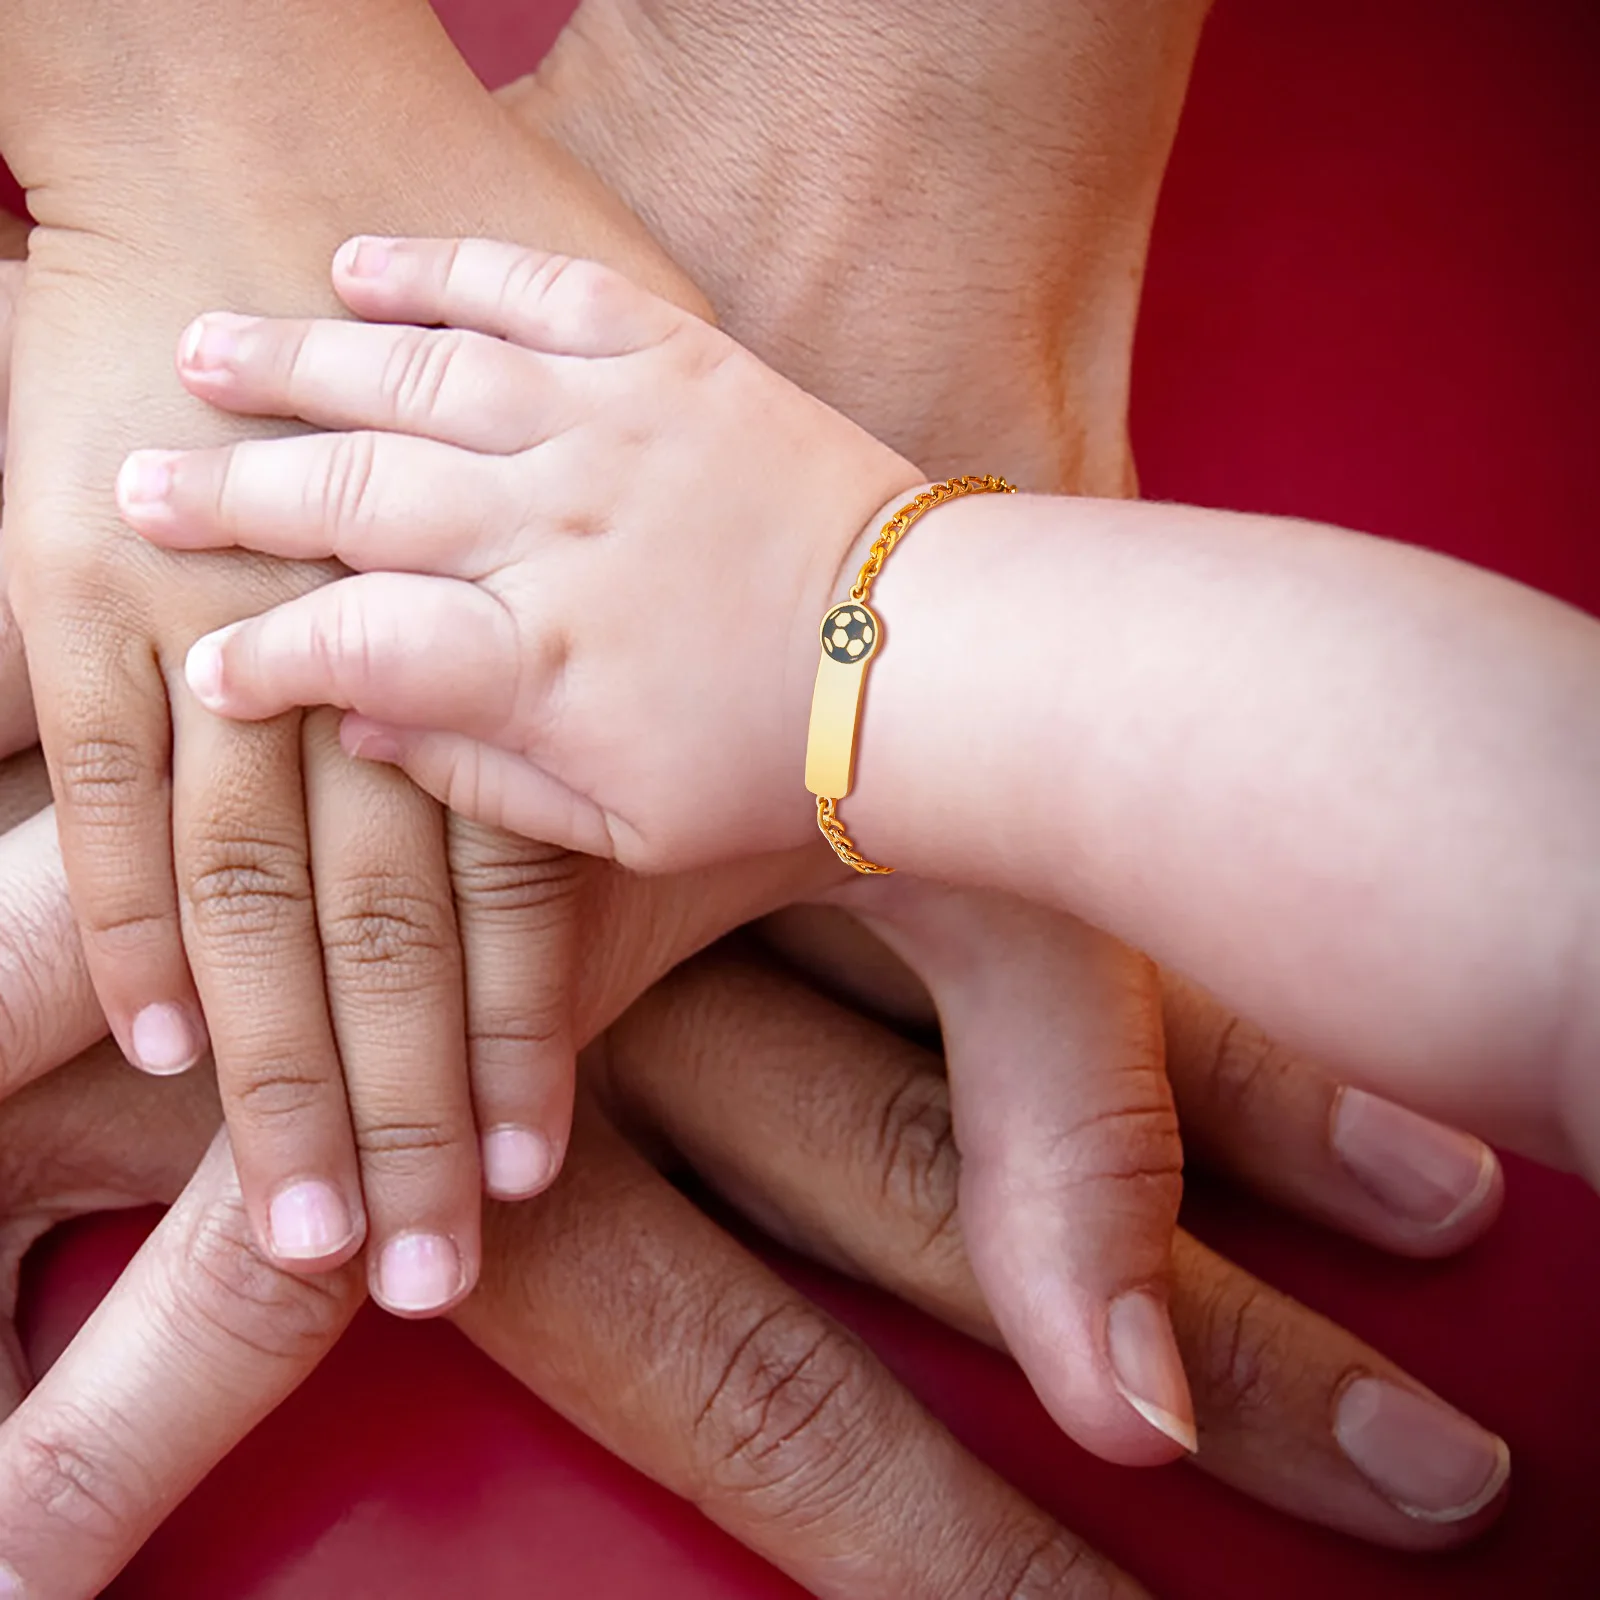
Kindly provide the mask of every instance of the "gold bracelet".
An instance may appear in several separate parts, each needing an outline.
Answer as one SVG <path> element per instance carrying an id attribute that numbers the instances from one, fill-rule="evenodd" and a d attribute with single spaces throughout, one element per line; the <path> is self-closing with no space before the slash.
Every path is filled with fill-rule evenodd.
<path id="1" fill-rule="evenodd" d="M 931 485 L 894 513 L 873 541 L 847 600 L 828 609 L 820 628 L 821 655 L 813 696 L 806 756 L 806 787 L 817 799 L 818 827 L 838 858 L 860 874 L 885 876 L 895 870 L 864 858 L 853 846 L 836 811 L 837 802 L 851 791 L 853 777 L 854 748 L 867 665 L 881 646 L 883 632 L 880 620 L 866 602 L 889 554 L 914 523 L 940 504 L 971 494 L 1016 492 L 1005 479 L 992 475 L 966 475 Z"/>

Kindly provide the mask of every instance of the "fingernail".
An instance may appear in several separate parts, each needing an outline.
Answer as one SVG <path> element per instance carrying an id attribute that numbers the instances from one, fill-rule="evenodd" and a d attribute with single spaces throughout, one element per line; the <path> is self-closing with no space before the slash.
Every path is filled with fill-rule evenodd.
<path id="1" fill-rule="evenodd" d="M 286 1259 L 313 1260 L 333 1255 L 350 1241 L 355 1228 L 350 1213 L 342 1197 L 334 1187 L 320 1180 L 306 1180 L 291 1184 L 278 1192 L 270 1203 L 268 1220 L 273 1248 L 276 1254 Z"/>
<path id="2" fill-rule="evenodd" d="M 185 679 L 191 691 L 203 706 L 215 711 L 223 709 L 225 702 L 223 687 L 223 645 L 233 626 L 204 636 L 190 647 L 185 660 Z"/>
<path id="3" fill-rule="evenodd" d="M 9 1563 L 0 1560 L 0 1600 L 24 1600 L 25 1592 L 21 1578 Z"/>
<path id="4" fill-rule="evenodd" d="M 390 241 L 373 237 L 359 237 L 348 241 L 335 253 L 334 264 L 336 269 L 349 277 L 369 279 L 380 277 L 386 272 L 393 259 L 393 249 Z"/>
<path id="5" fill-rule="evenodd" d="M 173 465 L 181 453 L 167 450 L 139 450 L 129 454 L 119 470 L 114 488 L 118 505 L 125 510 L 161 505 L 170 497 L 173 481 Z"/>
<path id="6" fill-rule="evenodd" d="M 440 1235 L 417 1233 L 400 1235 L 385 1246 L 379 1264 L 377 1298 L 391 1311 L 420 1312 L 435 1310 L 453 1300 L 460 1290 L 462 1274 L 460 1259 L 453 1242 Z"/>
<path id="7" fill-rule="evenodd" d="M 1122 1396 L 1149 1424 L 1193 1454 L 1198 1445 L 1189 1388 L 1165 1304 L 1146 1291 L 1132 1291 L 1112 1302 L 1108 1319 L 1108 1344 L 1113 1373 Z"/>
<path id="8" fill-rule="evenodd" d="M 1385 1380 L 1364 1375 L 1348 1385 L 1339 1399 L 1334 1425 L 1335 1437 L 1348 1459 L 1375 1488 L 1408 1516 L 1434 1523 L 1458 1522 L 1477 1513 L 1499 1493 L 1510 1472 L 1510 1455 L 1505 1442 L 1438 1399 Z"/>
<path id="9" fill-rule="evenodd" d="M 242 348 L 242 333 L 259 319 L 216 311 L 200 317 L 189 325 L 180 339 L 178 360 L 180 367 L 192 373 L 213 373 L 225 371 L 237 362 Z"/>
<path id="10" fill-rule="evenodd" d="M 500 1198 L 515 1199 L 530 1196 L 547 1186 L 553 1176 L 555 1165 L 554 1152 L 550 1143 L 543 1135 L 527 1127 L 506 1126 L 493 1129 L 483 1137 L 482 1156 L 486 1186 L 490 1192 Z"/>
<path id="11" fill-rule="evenodd" d="M 1355 1088 L 1344 1087 L 1336 1097 L 1331 1124 L 1331 1142 L 1336 1153 L 1358 1182 L 1383 1205 L 1404 1219 L 1441 1232 L 1484 1203 L 1494 1183 L 1499 1163 L 1488 1145 L 1466 1133 L 1438 1124 L 1390 1101 Z"/>
<path id="12" fill-rule="evenodd" d="M 158 1003 L 147 1006 L 135 1016 L 131 1029 L 131 1044 L 134 1065 L 152 1075 L 173 1075 L 185 1071 L 197 1062 L 204 1049 L 203 1035 L 183 1008 L 172 1004 Z"/>

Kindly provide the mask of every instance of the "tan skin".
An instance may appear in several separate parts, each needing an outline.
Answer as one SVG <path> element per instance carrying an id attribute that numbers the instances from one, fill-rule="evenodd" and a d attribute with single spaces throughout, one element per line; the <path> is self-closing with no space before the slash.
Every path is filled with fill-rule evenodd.
<path id="1" fill-rule="evenodd" d="M 746 953 L 703 957 L 626 1014 L 591 1060 L 593 1084 L 611 1115 L 584 1114 L 568 1172 L 541 1205 L 492 1209 L 486 1281 L 456 1316 L 464 1331 L 556 1408 L 822 1594 L 1011 1594 L 1089 1596 L 1140 1593 L 954 1446 L 857 1342 L 770 1274 L 654 1174 L 644 1155 L 686 1158 L 732 1200 L 793 1244 L 990 1342 L 998 1337 L 961 1248 L 948 1094 L 935 1057 L 810 992 Z M 0 1434 L 0 1536 L 33 1595 L 86 1595 L 102 1585 L 195 1478 L 314 1365 L 360 1302 L 353 1269 L 311 1281 L 275 1270 L 255 1249 L 223 1151 L 216 1146 L 108 1301 Z M 1423 1524 L 1388 1505 L 1338 1451 L 1327 1425 L 1342 1392 L 1361 1375 L 1414 1387 L 1383 1357 L 1183 1237 L 1177 1255 L 1175 1309 L 1202 1425 L 1202 1465 L 1292 1511 L 1413 1548 L 1451 1542 L 1482 1522 Z M 51 1221 L 87 1208 L 173 1197 L 217 1122 L 215 1092 L 203 1073 L 155 1083 L 121 1070 L 103 1045 L 5 1101 L 0 1186 L 8 1261 Z M 1332 1155 L 1327 1140 L 1334 1086 L 1193 1001 L 1173 996 L 1173 1069 L 1192 1133 L 1244 1177 L 1268 1182 L 1294 1207 L 1340 1220 L 1393 1247 L 1416 1247 Z M 95 1023 L 43 815 L 0 842 L 0 895 L 54 910 L 29 922 L 7 910 L 6 1015 L 31 1032 L 40 1005 Z M 908 1503 L 937 1505 L 952 1532 L 934 1546 L 901 1514 Z M 778 1450 L 733 1449 L 765 1412 Z M 1482 1229 L 1488 1206 L 1430 1247 L 1449 1250 Z M 626 938 L 600 981 L 630 986 Z M 833 1491 L 842 1470 L 860 1486 L 844 1505 Z M 25 1073 L 40 1065 L 7 1048 L 5 1061 Z M 878 1529 L 870 1551 L 861 1552 L 862 1515 Z M 778 1385 L 800 1365 L 806 1383 Z"/>
<path id="2" fill-rule="evenodd" d="M 886 1378 L 848 1343 L 825 1340 L 854 1375 L 844 1421 L 877 1414 L 917 1442 L 908 1481 L 933 1485 L 937 1500 L 961 1508 L 953 1547 L 929 1551 L 885 1517 L 883 1542 L 870 1572 L 839 1575 L 836 1555 L 855 1531 L 809 1518 L 803 1478 L 763 1500 L 708 1470 L 716 1441 L 695 1441 L 688 1461 L 669 1388 L 695 1388 L 695 1372 L 721 1370 L 729 1347 L 749 1327 L 739 1316 L 705 1334 L 705 1304 L 738 1306 L 742 1286 L 777 1293 L 720 1234 L 657 1184 L 626 1148 L 596 1132 L 580 1141 L 584 1165 L 540 1208 L 494 1213 L 494 1247 L 515 1252 L 516 1269 L 498 1268 L 465 1313 L 476 1338 L 515 1359 L 515 1369 L 624 1453 L 700 1499 L 712 1514 L 820 1590 L 882 1594 L 901 1582 L 922 1583 L 921 1592 L 974 1592 L 963 1585 L 986 1559 L 1003 1571 L 1006 1553 L 1042 1549 L 1041 1562 L 1068 1558 L 1077 1547 L 958 1454 L 884 1391 Z M 54 1376 L 0 1439 L 0 1473 L 23 1497 L 0 1496 L 20 1509 L 6 1523 L 4 1549 L 16 1560 L 35 1562 L 46 1592 L 77 1592 L 111 1571 L 176 1494 L 315 1359 L 354 1304 L 348 1275 L 336 1275 L 322 1292 L 272 1271 L 251 1247 L 225 1169 L 212 1161 L 74 1360 Z M 206 1402 L 182 1413 L 205 1419 L 195 1436 L 158 1442 L 136 1429 L 104 1441 L 91 1462 L 100 1483 L 144 1482 L 149 1491 L 138 1506 L 65 1540 L 71 1510 L 53 1520 L 28 1511 L 49 1485 L 18 1483 L 18 1464 L 42 1459 L 33 1447 L 40 1439 L 71 1440 L 75 1415 L 92 1414 L 109 1391 L 96 1387 L 96 1372 L 117 1389 L 121 1374 L 94 1359 L 97 1338 L 114 1323 L 119 1339 L 153 1350 L 174 1342 L 165 1316 L 189 1317 L 209 1288 L 190 1282 L 179 1295 L 160 1297 L 156 1325 L 132 1321 L 134 1307 L 148 1318 L 150 1275 L 173 1283 L 183 1241 L 199 1234 L 219 1249 L 220 1283 L 248 1281 L 262 1293 L 251 1311 L 238 1301 L 208 1332 L 197 1368 L 177 1373 L 163 1362 L 168 1381 Z M 1473 1522 L 1442 1528 L 1405 1519 L 1366 1484 L 1332 1444 L 1327 1420 L 1338 1390 L 1368 1358 L 1341 1337 L 1327 1346 L 1328 1363 L 1280 1373 L 1294 1419 L 1273 1452 L 1246 1426 L 1235 1458 L 1240 1475 L 1278 1484 L 1278 1495 L 1381 1536 L 1426 1544 L 1450 1539 Z M 931 1215 L 913 1204 L 907 1217 L 849 1235 L 787 1184 L 758 1208 L 765 1218 L 785 1218 L 789 1234 L 966 1321 L 982 1317 L 959 1257 L 940 1252 L 932 1277 L 909 1242 L 950 1212 L 956 1165 L 941 1156 Z M 1402 1232 L 1351 1183 L 1326 1147 L 1330 1087 L 1285 1063 L 1257 1077 L 1264 1087 L 1288 1086 L 1283 1109 L 1308 1142 L 1301 1168 L 1312 1180 L 1301 1201 L 1398 1243 Z M 1249 1284 L 1230 1272 L 1218 1280 L 1211 1262 L 1179 1256 L 1176 1296 L 1181 1332 L 1194 1372 L 1215 1372 L 1198 1404 L 1208 1427 L 1205 1451 L 1222 1464 L 1231 1452 L 1212 1392 L 1223 1394 L 1234 1378 L 1205 1353 L 1228 1332 L 1213 1319 L 1231 1302 L 1227 1283 Z M 689 912 L 703 910 L 706 895 L 697 891 L 686 904 L 667 897 L 634 909 L 588 966 L 623 996 L 699 937 Z M 666 1319 L 661 1337 L 694 1326 L 663 1346 L 679 1359 L 665 1366 L 637 1341 L 646 1322 L 622 1318 L 603 1290 L 611 1275 L 593 1272 L 596 1258 L 616 1259 L 619 1272 L 641 1252 L 658 1266 L 662 1294 L 687 1299 L 684 1323 Z M 673 1135 L 736 1191 L 749 1196 L 760 1183 L 735 1156 L 743 1137 L 723 1095 L 708 1095 L 701 1113 L 682 1106 Z M 889 1102 L 940 1151 L 951 1147 L 937 1135 L 941 1110 L 938 1082 L 922 1057 L 911 1070 L 890 1050 Z M 97 1030 L 82 970 L 67 959 L 65 988 L 45 955 L 42 974 L 53 1040 Z M 1174 1058 L 1191 1048 L 1205 1078 L 1214 1064 L 1226 1073 L 1240 1048 L 1253 1063 L 1269 1058 L 1208 1014 Z M 660 1412 L 647 1408 L 626 1420 L 607 1416 L 590 1397 L 619 1392 L 638 1371 L 655 1372 L 663 1384 Z M 784 1290 L 785 1323 L 813 1343 L 827 1325 Z M 167 1417 L 178 1411 L 174 1398 L 151 1390 L 115 1394 L 118 1405 L 160 1404 Z M 718 913 L 732 921 L 759 904 L 762 894 L 741 886 Z M 772 1086 L 806 1080 L 786 1059 Z M 912 1163 L 925 1142 L 920 1136 L 894 1145 Z M 882 1153 L 848 1151 L 867 1175 Z M 71 942 L 58 918 L 55 962 L 64 959 Z M 832 1138 L 857 1125 L 852 1115 L 835 1128 L 830 1115 L 826 1132 Z M 1098 1569 L 1080 1564 L 1074 1581 L 1089 1586 Z M 33 1057 L 29 1073 L 52 1066 L 47 1050 Z M 927 353 L 920 340 L 904 353 L 912 364 Z M 1276 1342 L 1284 1331 L 1269 1319 L 1261 1334 Z M 1261 1166 L 1263 1157 L 1240 1152 L 1236 1164 Z M 1275 1318 L 1289 1313 L 1270 1299 L 1259 1302 Z M 884 1126 L 882 1108 L 858 1127 Z M 1275 1471 L 1261 1471 L 1262 1454 L 1277 1456 Z M 1019 422 L 1018 437 L 1049 432 Z M 892 1504 L 893 1478 L 877 1485 Z M 263 1358 L 276 1343 L 286 1359 Z M 1449 1248 L 1463 1232 L 1432 1247 Z M 192 1351 L 192 1335 L 175 1342 Z"/>

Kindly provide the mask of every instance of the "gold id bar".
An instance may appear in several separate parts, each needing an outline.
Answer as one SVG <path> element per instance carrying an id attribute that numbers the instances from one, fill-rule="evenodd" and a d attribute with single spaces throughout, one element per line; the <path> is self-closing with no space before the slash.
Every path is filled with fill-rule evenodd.
<path id="1" fill-rule="evenodd" d="M 866 668 L 881 643 L 881 622 L 868 606 L 851 598 L 829 609 L 820 630 L 821 653 L 814 690 L 806 755 L 806 786 L 814 795 L 837 800 L 849 794 L 852 782 L 854 746 Z"/>
<path id="2" fill-rule="evenodd" d="M 814 795 L 839 799 L 849 794 L 852 782 L 854 744 L 867 662 L 840 663 L 824 655 L 819 663 L 813 696 L 806 753 L 805 787 Z"/>

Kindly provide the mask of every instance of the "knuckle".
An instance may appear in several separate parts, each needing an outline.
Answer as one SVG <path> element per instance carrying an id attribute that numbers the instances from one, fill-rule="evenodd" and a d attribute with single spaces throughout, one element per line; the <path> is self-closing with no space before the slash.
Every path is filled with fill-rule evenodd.
<path id="1" fill-rule="evenodd" d="M 1279 1375 L 1284 1369 L 1285 1352 L 1277 1319 L 1263 1314 L 1263 1293 L 1253 1286 L 1237 1284 L 1214 1291 L 1201 1305 L 1192 1340 L 1185 1339 L 1186 1364 L 1190 1366 L 1197 1407 L 1214 1415 L 1259 1415 L 1271 1413 L 1281 1402 Z"/>
<path id="2" fill-rule="evenodd" d="M 584 875 L 584 857 L 556 846 L 515 844 L 510 847 L 492 840 L 485 849 L 454 850 L 451 863 L 453 885 L 465 917 L 513 925 L 523 935 L 562 929 L 570 922 Z"/>
<path id="3" fill-rule="evenodd" d="M 1282 1078 L 1287 1068 L 1287 1057 L 1267 1036 L 1254 1026 L 1237 1018 L 1229 1018 L 1216 1032 L 1206 1056 L 1208 1067 L 1204 1081 L 1215 1110 L 1224 1118 L 1244 1114 Z"/>
<path id="4" fill-rule="evenodd" d="M 148 1477 L 128 1455 L 115 1447 L 114 1440 L 127 1438 L 126 1421 L 98 1407 L 93 1415 L 74 1405 L 55 1405 L 15 1445 L 15 1490 L 43 1523 L 67 1527 L 75 1536 L 99 1543 L 111 1543 L 124 1536 L 149 1501 Z"/>
<path id="5" fill-rule="evenodd" d="M 234 1201 L 208 1208 L 195 1223 L 188 1242 L 182 1283 L 172 1285 L 167 1322 L 193 1345 L 205 1344 L 193 1353 L 215 1360 L 217 1340 L 226 1349 L 244 1347 L 273 1362 L 298 1367 L 325 1348 L 337 1334 L 355 1304 L 349 1276 L 343 1272 L 303 1278 L 278 1268 L 256 1249 L 241 1203 Z"/>
<path id="6" fill-rule="evenodd" d="M 368 529 L 373 519 L 376 482 L 376 441 L 371 433 L 357 431 L 328 436 L 319 454 L 318 469 L 306 475 L 304 511 L 313 525 L 325 527 L 336 535 L 354 533 Z"/>
<path id="7" fill-rule="evenodd" d="M 1042 1140 L 1026 1167 L 1027 1181 L 1061 1194 L 1108 1182 L 1149 1186 L 1182 1183 L 1183 1151 L 1175 1114 L 1164 1097 L 1156 1104 L 1126 1104 L 1102 1109 L 1056 1130 Z M 1023 1170 L 1020 1162 L 1011 1170 Z"/>
<path id="8" fill-rule="evenodd" d="M 426 423 L 437 417 L 442 410 L 447 390 L 469 343 L 459 330 L 440 331 L 415 329 L 399 334 L 386 358 L 380 380 L 380 391 L 393 418 L 402 425 L 413 426 Z"/>
<path id="9" fill-rule="evenodd" d="M 298 930 L 312 904 L 312 888 L 306 852 L 297 844 L 259 834 L 208 831 L 199 833 L 189 844 L 186 894 L 197 934 L 223 945 L 240 939 L 255 942 Z"/>
<path id="10" fill-rule="evenodd" d="M 105 823 L 120 823 L 152 800 L 158 780 L 157 769 L 138 742 L 104 733 L 70 736 L 55 754 L 57 797 L 62 806 L 71 808 L 83 817 Z"/>
<path id="11" fill-rule="evenodd" d="M 871 1426 L 878 1407 L 878 1369 L 854 1337 L 799 1301 L 789 1301 L 752 1319 L 736 1333 L 720 1371 L 710 1383 L 694 1421 L 694 1433 L 718 1486 L 735 1494 L 781 1499 L 786 1515 L 807 1520 L 830 1514 L 857 1496 L 864 1475 L 877 1463 L 868 1457 L 882 1430 Z"/>
<path id="12" fill-rule="evenodd" d="M 947 1082 L 932 1074 L 912 1068 L 885 1101 L 878 1128 L 875 1157 L 882 1176 L 881 1191 L 886 1203 L 918 1220 L 921 1231 L 921 1252 L 925 1257 L 961 1248 L 958 1201 L 961 1160 L 954 1138 Z"/>
<path id="13" fill-rule="evenodd" d="M 419 884 L 396 874 L 378 874 L 340 884 L 332 905 L 319 901 L 322 943 L 326 962 L 371 987 L 409 991 L 416 985 L 419 969 L 432 969 L 442 960 L 453 960 L 458 951 L 451 909 Z"/>
<path id="14" fill-rule="evenodd" d="M 591 260 L 559 255 L 540 256 L 530 251 L 520 254 L 508 269 L 505 292 L 508 307 L 536 307 L 554 329 L 578 339 L 586 339 L 604 331 L 616 299 L 609 271 Z"/>
<path id="15" fill-rule="evenodd" d="M 224 1091 L 230 1104 L 230 1117 L 244 1128 L 269 1128 L 286 1122 L 295 1123 L 327 1106 L 330 1086 L 329 1080 L 306 1070 L 299 1060 L 267 1060 L 220 1069 Z"/>
<path id="16" fill-rule="evenodd" d="M 355 1144 L 366 1177 L 413 1187 L 420 1185 L 435 1193 L 442 1173 L 461 1170 L 457 1163 L 466 1163 L 474 1159 L 469 1127 L 453 1125 L 442 1119 L 415 1118 L 357 1107 L 353 1121 Z"/>
<path id="17" fill-rule="evenodd" d="M 1036 1521 L 1006 1525 L 988 1538 L 952 1595 L 971 1600 L 1115 1600 L 1116 1582 L 1108 1568 L 1058 1527 L 1041 1528 Z"/>

